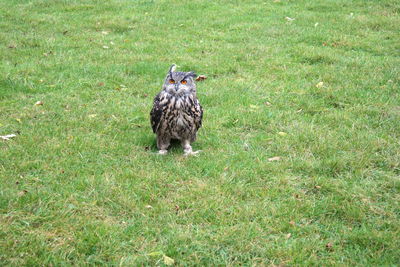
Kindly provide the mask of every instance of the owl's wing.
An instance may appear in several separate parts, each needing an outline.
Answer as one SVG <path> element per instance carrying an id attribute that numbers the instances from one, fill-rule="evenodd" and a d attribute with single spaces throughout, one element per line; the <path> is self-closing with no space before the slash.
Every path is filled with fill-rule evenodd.
<path id="1" fill-rule="evenodd" d="M 200 102 L 196 99 L 195 98 L 194 112 L 193 110 L 194 118 L 194 122 L 197 130 L 202 126 L 203 110 L 201 104 L 200 106 Z"/>
<path id="2" fill-rule="evenodd" d="M 161 118 L 163 109 L 161 105 L 160 104 L 160 94 L 159 94 L 154 98 L 153 107 L 150 113 L 150 119 L 153 132 L 156 133 L 158 127 L 160 123 Z"/>

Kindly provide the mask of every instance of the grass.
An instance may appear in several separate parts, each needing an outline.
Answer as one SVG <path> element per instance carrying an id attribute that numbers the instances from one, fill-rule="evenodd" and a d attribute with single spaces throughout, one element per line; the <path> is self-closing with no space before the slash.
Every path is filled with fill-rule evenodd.
<path id="1" fill-rule="evenodd" d="M 378 265 L 393 266 L 399 264 L 400 204 L 400 116 L 399 3 L 395 0 L 368 1 L 360 0 L 193 1 L 63 0 L 0 0 L 0 135 L 19 133 L 13 140 L 0 141 L 0 263 L 7 266 L 64 265 L 162 265 L 171 263 L 165 256 L 172 258 L 176 265 Z M 199 157 L 184 158 L 180 146 L 174 146 L 168 156 L 156 156 L 155 136 L 151 132 L 149 117 L 153 96 L 159 91 L 165 74 L 171 63 L 177 63 L 183 71 L 193 70 L 209 77 L 198 85 L 198 94 L 205 111 L 204 123 L 193 149 L 203 151 Z M 267 160 L 279 156 L 278 162 Z"/>

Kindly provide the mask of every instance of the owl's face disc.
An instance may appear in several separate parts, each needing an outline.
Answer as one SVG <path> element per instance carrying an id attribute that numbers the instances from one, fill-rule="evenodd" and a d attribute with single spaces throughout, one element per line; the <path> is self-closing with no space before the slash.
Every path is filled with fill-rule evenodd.
<path id="1" fill-rule="evenodd" d="M 192 94 L 196 89 L 194 79 L 192 78 L 196 75 L 192 72 L 169 72 L 166 77 L 165 82 L 164 80 L 163 90 L 169 94 L 176 97 L 180 97 L 180 96 Z"/>

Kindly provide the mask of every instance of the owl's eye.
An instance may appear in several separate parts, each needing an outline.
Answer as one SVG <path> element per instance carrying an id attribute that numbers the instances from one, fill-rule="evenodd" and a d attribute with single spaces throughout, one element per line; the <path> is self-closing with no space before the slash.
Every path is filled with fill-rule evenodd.
<path id="1" fill-rule="evenodd" d="M 175 82 L 175 80 L 171 79 L 169 81 L 170 84 L 174 84 Z"/>
<path id="2" fill-rule="evenodd" d="M 182 80 L 181 83 L 182 84 L 187 84 L 187 81 L 186 80 Z"/>

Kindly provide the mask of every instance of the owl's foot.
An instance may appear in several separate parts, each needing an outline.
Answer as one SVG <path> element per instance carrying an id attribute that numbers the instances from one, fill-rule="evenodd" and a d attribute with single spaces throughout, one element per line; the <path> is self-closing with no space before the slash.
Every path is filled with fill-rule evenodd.
<path id="1" fill-rule="evenodd" d="M 182 144 L 184 151 L 184 156 L 192 156 L 190 155 L 194 156 L 198 155 L 198 154 L 200 151 L 201 150 L 197 151 L 193 151 L 189 141 L 188 140 L 184 140 L 183 139 Z"/>
<path id="2" fill-rule="evenodd" d="M 159 150 L 158 154 L 161 155 L 165 155 L 169 152 L 167 150 L 163 149 L 161 150 Z"/>
<path id="3" fill-rule="evenodd" d="M 184 152 L 184 156 L 198 156 L 201 151 L 202 150 L 195 151 L 189 150 L 191 151 L 186 151 Z"/>

